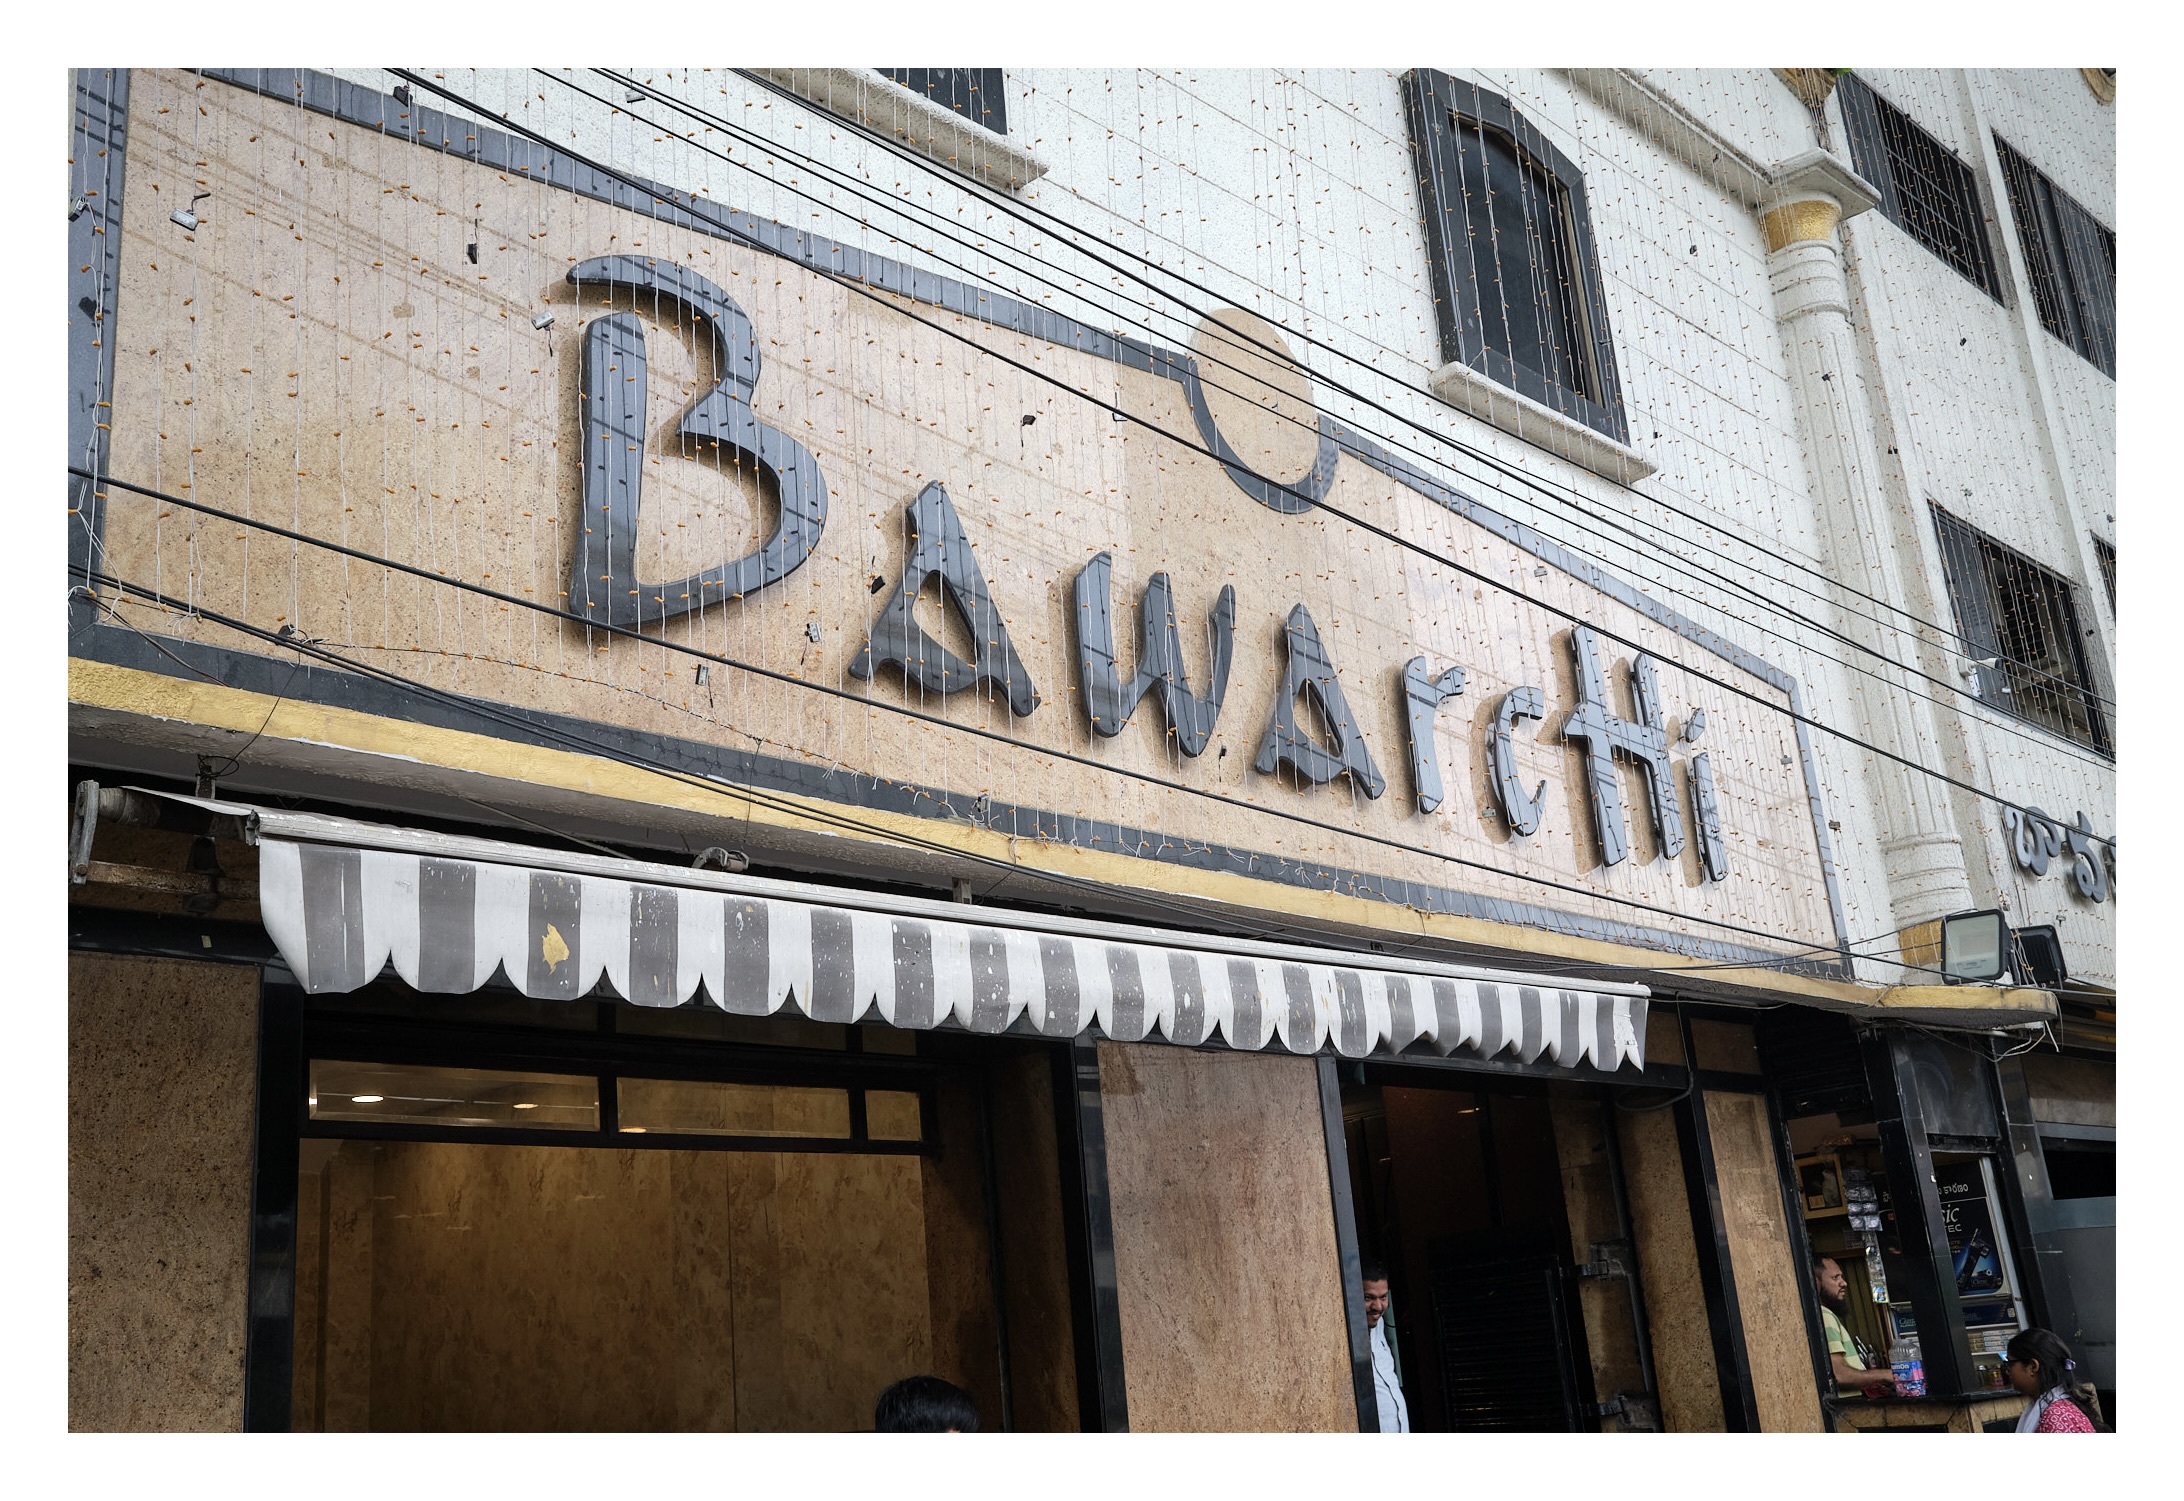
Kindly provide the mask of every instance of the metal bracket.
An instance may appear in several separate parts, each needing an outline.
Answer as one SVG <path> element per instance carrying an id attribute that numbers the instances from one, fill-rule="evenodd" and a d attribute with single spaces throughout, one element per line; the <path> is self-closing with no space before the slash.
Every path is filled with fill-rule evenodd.
<path id="1" fill-rule="evenodd" d="M 1627 1393 L 1619 1395 L 1607 1402 L 1582 1405 L 1579 1410 L 1594 1418 L 1616 1417 L 1619 1431 L 1659 1432 L 1660 1426 L 1657 1405 L 1652 1397 Z"/>
<path id="2" fill-rule="evenodd" d="M 1594 1243 L 1590 1249 L 1590 1259 L 1577 1269 L 1579 1276 L 1586 1279 L 1629 1278 L 1629 1246 L 1622 1242 Z"/>
<path id="3" fill-rule="evenodd" d="M 82 885 L 88 882 L 92 847 L 97 825 L 100 788 L 96 781 L 84 780 L 77 785 L 71 817 L 69 844 L 69 879 L 71 885 Z"/>

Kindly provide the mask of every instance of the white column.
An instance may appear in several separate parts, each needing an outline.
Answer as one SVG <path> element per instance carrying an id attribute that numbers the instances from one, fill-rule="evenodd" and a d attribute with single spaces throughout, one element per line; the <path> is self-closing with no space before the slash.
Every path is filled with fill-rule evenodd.
<path id="1" fill-rule="evenodd" d="M 1803 445 L 1830 573 L 1838 582 L 1837 629 L 1879 656 L 1844 646 L 1860 720 L 1852 731 L 1866 741 L 1926 767 L 1944 765 L 1933 703 L 1918 695 L 1945 691 L 1889 663 L 1917 667 L 1921 649 L 1906 617 L 1850 594 L 1845 584 L 1903 610 L 1912 610 L 1857 349 L 1838 224 L 1873 205 L 1873 191 L 1831 154 L 1814 150 L 1777 167 L 1762 224 Z M 1943 782 L 1899 762 L 1869 755 L 1893 921 L 1898 930 L 1973 905 L 1963 848 Z"/>

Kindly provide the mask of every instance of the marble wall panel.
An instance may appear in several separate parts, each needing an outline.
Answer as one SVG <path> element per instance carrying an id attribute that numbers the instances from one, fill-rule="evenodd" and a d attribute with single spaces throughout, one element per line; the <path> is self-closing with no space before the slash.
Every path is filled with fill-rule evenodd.
<path id="1" fill-rule="evenodd" d="M 632 1151 L 441 1142 L 352 1142 L 308 1157 L 302 1194 L 313 1223 L 299 1237 L 297 1427 L 333 1430 L 835 1430 L 867 1428 L 876 1394 L 899 1376 L 934 1369 L 933 1308 L 945 1306 L 958 1367 L 940 1373 L 968 1383 L 999 1416 L 992 1325 L 969 1306 L 988 1294 L 982 1254 L 983 1201 L 954 1206 L 947 1236 L 949 1290 L 928 1287 L 922 1158 L 847 1154 Z M 956 1153 L 975 1174 L 975 1151 Z"/>
<path id="2" fill-rule="evenodd" d="M 728 1172 L 729 1275 L 733 1292 L 737 1427 L 749 1431 L 868 1430 L 876 1397 L 893 1381 L 931 1369 L 932 1343 L 920 1161 L 913 1156 L 718 1153 Z"/>

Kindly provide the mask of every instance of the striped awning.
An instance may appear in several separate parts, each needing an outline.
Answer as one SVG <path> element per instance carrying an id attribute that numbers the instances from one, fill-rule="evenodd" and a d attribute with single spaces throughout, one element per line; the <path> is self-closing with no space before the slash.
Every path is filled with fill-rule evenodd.
<path id="1" fill-rule="evenodd" d="M 264 925 L 301 986 L 312 993 L 349 992 L 392 971 L 419 992 L 468 993 L 501 976 L 527 997 L 577 999 L 604 984 L 627 1003 L 665 1008 L 700 999 L 739 1015 L 792 1012 L 825 1022 L 879 1021 L 916 1030 L 952 1024 L 989 1035 L 1014 1029 L 1067 1038 L 1096 1025 L 1107 1038 L 1313 1053 L 1329 1045 L 1346 1058 L 1425 1046 L 1612 1071 L 1627 1063 L 1642 1068 L 1647 991 L 1640 985 L 1566 985 L 1523 974 L 923 900 L 391 828 L 317 815 L 188 800 L 234 816 L 260 847 L 259 897 Z"/>

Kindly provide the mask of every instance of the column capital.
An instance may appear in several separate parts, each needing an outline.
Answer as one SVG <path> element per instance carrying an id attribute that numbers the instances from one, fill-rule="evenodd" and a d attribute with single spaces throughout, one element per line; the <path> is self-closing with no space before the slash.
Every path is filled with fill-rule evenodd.
<path id="1" fill-rule="evenodd" d="M 1804 241 L 1831 241 L 1840 221 L 1871 209 L 1879 203 L 1880 193 L 1837 156 L 1817 148 L 1776 164 L 1770 173 L 1760 218 L 1770 253 Z"/>

